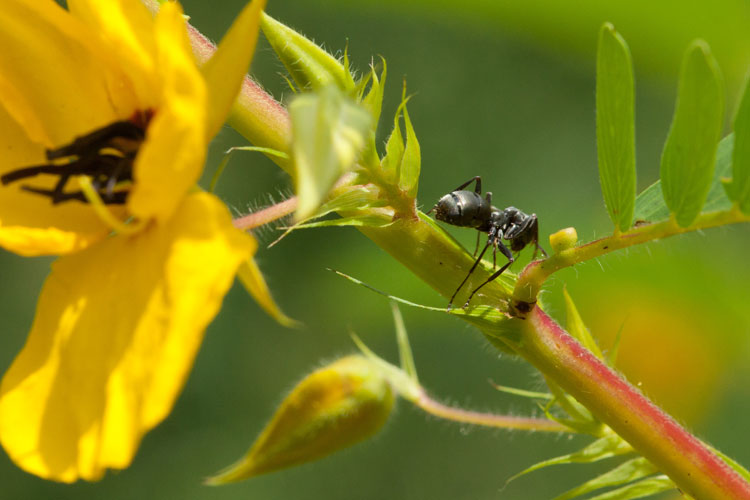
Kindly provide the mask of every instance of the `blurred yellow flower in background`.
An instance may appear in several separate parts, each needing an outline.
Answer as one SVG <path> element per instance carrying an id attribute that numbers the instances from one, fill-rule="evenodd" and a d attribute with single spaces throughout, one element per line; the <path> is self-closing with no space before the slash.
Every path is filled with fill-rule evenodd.
<path id="1" fill-rule="evenodd" d="M 207 324 L 215 317 L 236 273 L 255 269 L 252 258 L 257 245 L 252 237 L 234 228 L 228 210 L 218 198 L 194 188 L 203 168 L 208 143 L 222 125 L 253 56 L 264 1 L 256 0 L 242 11 L 211 61 L 198 69 L 192 55 L 181 7 L 168 1 L 154 17 L 139 0 L 68 0 L 69 12 L 52 1 L 6 0 L 0 20 L 0 177 L 0 246 L 22 255 L 60 255 L 42 290 L 28 341 L 5 375 L 0 386 L 0 441 L 13 461 L 28 472 L 57 481 L 96 480 L 109 468 L 128 467 L 144 434 L 167 416 L 187 377 Z"/>

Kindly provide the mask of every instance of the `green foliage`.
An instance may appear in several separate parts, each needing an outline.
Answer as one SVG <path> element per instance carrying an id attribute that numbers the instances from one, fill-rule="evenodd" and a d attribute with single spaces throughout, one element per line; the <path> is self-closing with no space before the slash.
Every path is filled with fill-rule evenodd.
<path id="1" fill-rule="evenodd" d="M 645 458 L 639 457 L 627 461 L 619 465 L 613 469 L 590 480 L 570 490 L 555 498 L 554 500 L 569 500 L 599 489 L 617 486 L 634 481 L 658 472 L 658 470 Z"/>
<path id="2" fill-rule="evenodd" d="M 675 489 L 675 485 L 667 476 L 659 475 L 636 482 L 615 490 L 590 498 L 589 500 L 628 500 L 650 496 L 659 493 Z"/>
<path id="3" fill-rule="evenodd" d="M 703 206 L 710 188 L 717 147 L 723 123 L 724 96 L 719 68 L 706 43 L 702 41 L 695 41 L 686 52 L 681 71 L 676 108 L 670 132 L 663 151 L 661 163 L 661 176 L 664 199 L 680 226 L 687 227 L 694 221 Z"/>
<path id="4" fill-rule="evenodd" d="M 636 184 L 634 113 L 634 83 L 631 58 L 627 44 L 611 24 L 607 23 L 600 29 L 597 63 L 596 98 L 597 144 L 600 180 L 606 206 L 615 227 L 621 231 L 627 231 L 632 224 Z"/>
<path id="5" fill-rule="evenodd" d="M 381 57 L 381 63 L 384 66 L 379 76 L 373 64 L 367 77 L 362 79 L 360 83 L 360 89 L 358 99 L 366 110 L 368 110 L 375 124 L 379 121 L 384 93 L 387 73 L 387 67 L 385 59 Z M 364 96 L 365 84 L 370 82 L 370 91 Z"/>
<path id="6" fill-rule="evenodd" d="M 354 90 L 355 85 L 350 73 L 338 60 L 312 41 L 264 13 L 261 22 L 261 29 L 279 58 L 289 72 L 296 84 L 303 90 L 312 89 L 319 89 L 333 83 L 340 88 L 350 92 Z"/>
<path id="7" fill-rule="evenodd" d="M 564 288 L 563 292 L 566 308 L 566 314 L 567 320 L 566 327 L 567 331 L 590 351 L 599 358 L 603 360 L 603 355 L 596 342 L 588 329 L 583 322 L 579 312 L 566 288 Z"/>
<path id="8" fill-rule="evenodd" d="M 731 209 L 731 203 L 722 185 L 722 179 L 730 175 L 732 168 L 732 155 L 735 135 L 731 134 L 721 140 L 717 149 L 715 165 L 713 176 L 703 209 L 704 212 L 726 210 Z M 647 188 L 636 198 L 635 209 L 635 219 L 639 221 L 657 222 L 669 218 L 670 212 L 664 200 L 661 185 L 663 181 L 659 180 Z"/>
<path id="9" fill-rule="evenodd" d="M 381 163 L 383 179 L 387 182 L 395 184 L 411 198 L 416 197 L 421 161 L 420 147 L 406 107 L 409 98 L 405 94 L 405 86 L 401 101 L 394 118 L 394 126 L 391 134 L 386 144 L 386 154 Z M 401 131 L 400 120 L 403 115 L 405 126 L 405 140 Z"/>
<path id="10" fill-rule="evenodd" d="M 385 206 L 385 201 L 377 198 L 377 194 L 372 191 L 362 188 L 344 189 L 336 196 L 321 205 L 314 214 L 287 228 L 283 234 L 270 245 L 271 247 L 287 236 L 291 232 L 297 229 L 332 226 L 362 226 L 382 227 L 390 223 L 390 218 L 375 214 L 368 209 Z M 313 222 L 334 212 L 351 215 L 337 219 Z"/>
<path id="11" fill-rule="evenodd" d="M 396 302 L 391 300 L 391 306 L 396 330 L 399 353 L 400 367 L 409 377 L 413 382 L 418 384 L 418 377 L 416 367 L 403 318 Z"/>
<path id="12" fill-rule="evenodd" d="M 509 482 L 521 476 L 548 466 L 555 465 L 577 463 L 591 463 L 616 456 L 630 453 L 633 451 L 629 444 L 617 435 L 610 435 L 598 439 L 576 452 L 549 459 L 538 463 L 526 469 L 510 478 Z"/>
<path id="13" fill-rule="evenodd" d="M 726 192 L 730 199 L 735 202 L 743 213 L 750 214 L 750 80 L 749 78 L 734 122 L 734 131 L 735 139 L 733 159 L 732 180 L 725 183 Z"/>
<path id="14" fill-rule="evenodd" d="M 371 125 L 371 116 L 333 85 L 329 85 L 320 89 L 318 93 L 301 94 L 295 97 L 289 107 L 293 132 L 292 153 L 296 174 L 296 190 L 299 200 L 296 218 L 303 219 L 313 215 L 340 176 L 352 168 Z"/>

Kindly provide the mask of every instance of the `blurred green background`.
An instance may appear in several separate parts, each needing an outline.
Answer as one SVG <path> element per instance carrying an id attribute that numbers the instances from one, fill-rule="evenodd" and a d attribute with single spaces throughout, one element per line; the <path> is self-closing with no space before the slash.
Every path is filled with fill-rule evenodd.
<path id="1" fill-rule="evenodd" d="M 725 73 L 730 117 L 750 61 L 750 4 L 742 0 L 705 2 L 588 1 L 575 4 L 543 1 L 505 3 L 490 0 L 367 2 L 289 0 L 269 3 L 269 13 L 333 50 L 342 50 L 347 40 L 355 68 L 365 69 L 375 54 L 387 58 L 389 82 L 381 132 L 385 139 L 404 76 L 414 97 L 408 107 L 421 144 L 423 161 L 419 201 L 424 208 L 473 175 L 481 175 L 497 206 L 513 205 L 539 216 L 543 241 L 557 229 L 574 225 L 583 241 L 607 234 L 612 229 L 601 200 L 596 163 L 594 108 L 594 60 L 598 26 L 611 20 L 633 48 L 637 98 L 636 123 L 639 190 L 657 180 L 660 155 L 671 117 L 681 54 L 692 37 L 703 36 L 712 45 Z M 547 469 L 505 484 L 507 478 L 532 463 L 582 447 L 584 440 L 465 427 L 429 418 L 403 402 L 377 437 L 319 462 L 220 488 L 202 486 L 202 479 L 241 457 L 293 383 L 323 362 L 354 351 L 347 332 L 355 330 L 372 349 L 393 361 L 397 359 L 392 321 L 387 301 L 326 271 L 327 267 L 338 269 L 394 294 L 420 303 L 441 306 L 446 303 L 355 230 L 334 228 L 298 232 L 257 257 L 276 298 L 286 312 L 307 325 L 303 330 L 287 330 L 272 322 L 237 285 L 226 298 L 222 312 L 209 329 L 190 378 L 170 417 L 146 437 L 131 467 L 92 484 L 61 485 L 36 479 L 14 467 L 5 454 L 0 454 L 0 498 L 325 499 L 547 499 L 606 469 L 572 465 Z M 704 439 L 746 465 L 750 465 L 750 266 L 748 262 L 749 227 L 735 226 L 669 239 L 605 257 L 562 272 L 552 279 L 545 296 L 550 312 L 564 322 L 561 289 L 565 282 L 587 323 L 606 350 L 620 327 L 624 331 L 619 366 L 633 381 Z M 533 403 L 497 393 L 487 381 L 540 390 L 542 378 L 527 364 L 495 352 L 477 331 L 457 320 L 419 310 L 403 310 L 421 380 L 438 399 L 476 409 L 521 414 L 537 413 Z M 0 312 L 4 326 L 0 344 L 0 369 L 4 370 L 23 345 L 50 259 L 24 259 L 4 252 L 0 257 Z M 237 213 L 266 205 L 291 193 L 286 176 L 264 157 L 236 154 L 219 185 L 219 193 Z M 210 2 L 191 0 L 183 3 L 195 26 L 218 40 L 242 5 L 241 1 Z M 262 41 L 252 71 L 276 97 L 289 96 L 279 75 L 284 69 Z M 208 175 L 226 148 L 245 143 L 236 133 L 225 127 L 212 147 Z M 476 236 L 471 230 L 450 230 L 470 248 Z M 263 243 L 273 241 L 277 231 L 268 228 L 257 234 Z"/>

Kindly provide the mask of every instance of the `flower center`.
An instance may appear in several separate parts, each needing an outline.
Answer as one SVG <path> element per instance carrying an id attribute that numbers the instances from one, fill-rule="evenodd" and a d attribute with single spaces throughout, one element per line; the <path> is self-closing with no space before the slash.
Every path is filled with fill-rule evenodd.
<path id="1" fill-rule="evenodd" d="M 4 185 L 42 175 L 53 176 L 59 178 L 53 188 L 42 188 L 27 184 L 21 186 L 22 190 L 50 198 L 53 204 L 69 201 L 89 202 L 82 190 L 66 190 L 67 182 L 74 176 L 88 176 L 96 192 L 106 204 L 125 204 L 132 179 L 133 163 L 140 146 L 145 138 L 145 131 L 154 112 L 150 111 L 138 111 L 129 120 L 117 121 L 75 139 L 70 143 L 55 149 L 46 149 L 46 158 L 49 163 L 16 169 L 1 176 L 0 181 Z"/>

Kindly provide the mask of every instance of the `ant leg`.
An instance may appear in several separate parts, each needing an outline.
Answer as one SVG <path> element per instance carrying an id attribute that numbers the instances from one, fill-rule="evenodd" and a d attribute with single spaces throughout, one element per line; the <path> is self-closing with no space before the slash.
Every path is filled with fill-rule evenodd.
<path id="1" fill-rule="evenodd" d="M 481 234 L 478 230 L 477 234 L 477 238 L 476 243 L 475 250 L 473 254 L 473 257 L 476 257 L 478 250 L 480 239 Z"/>
<path id="2" fill-rule="evenodd" d="M 456 188 L 451 192 L 460 191 L 462 190 L 466 187 L 473 182 L 476 182 L 475 189 L 476 194 L 481 194 L 481 178 L 480 176 L 476 176 Z"/>
<path id="3" fill-rule="evenodd" d="M 474 271 L 481 260 L 486 251 L 490 245 L 492 240 L 493 239 L 489 238 L 484 248 L 477 259 L 475 261 L 473 265 L 464 279 L 453 294 L 449 301 L 448 310 L 450 310 L 452 306 L 453 301 L 460 290 L 469 278 Z"/>
<path id="4" fill-rule="evenodd" d="M 496 240 L 496 244 L 503 254 L 508 258 L 508 262 L 475 289 L 471 293 L 463 307 L 464 309 L 467 308 L 471 300 L 476 293 L 484 286 L 489 283 L 493 281 L 503 273 L 515 260 L 510 251 L 499 239 Z"/>

